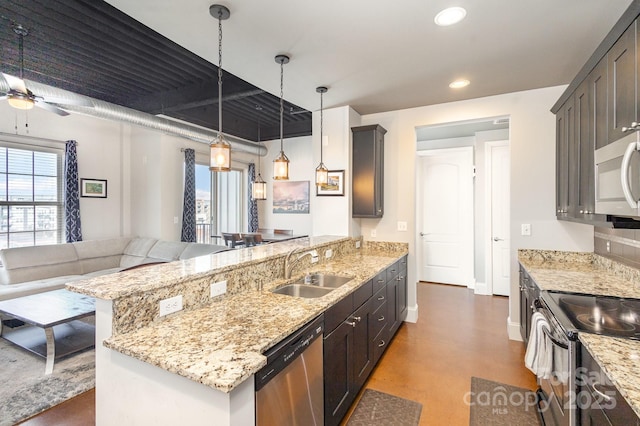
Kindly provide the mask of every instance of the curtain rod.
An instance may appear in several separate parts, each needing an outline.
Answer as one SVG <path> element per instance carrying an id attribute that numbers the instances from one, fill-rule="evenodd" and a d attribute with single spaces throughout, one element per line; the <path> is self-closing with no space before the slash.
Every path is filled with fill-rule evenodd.
<path id="1" fill-rule="evenodd" d="M 65 144 L 67 141 L 56 140 L 34 136 L 30 136 L 0 132 L 0 138 L 11 138 L 15 140 L 21 140 L 19 139 L 32 141 L 33 140 L 39 140 L 45 142 L 61 144 Z"/>

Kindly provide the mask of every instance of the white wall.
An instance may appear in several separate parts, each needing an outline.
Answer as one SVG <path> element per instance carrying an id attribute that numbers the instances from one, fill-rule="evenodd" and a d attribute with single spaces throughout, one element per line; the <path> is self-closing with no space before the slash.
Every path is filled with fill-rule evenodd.
<path id="1" fill-rule="evenodd" d="M 118 236 L 129 233 L 127 219 L 123 217 L 127 182 L 123 181 L 127 176 L 126 164 L 121 161 L 123 157 L 129 157 L 126 136 L 122 124 L 74 114 L 64 117 L 36 108 L 27 112 L 13 109 L 4 100 L 0 105 L 0 132 L 50 139 L 61 141 L 60 147 L 64 149 L 64 141 L 73 139 L 77 141 L 78 170 L 79 178 L 107 179 L 107 198 L 81 198 L 80 202 L 83 239 L 87 240 Z M 28 133 L 25 125 L 28 121 Z"/>
<path id="2" fill-rule="evenodd" d="M 310 214 L 291 214 L 273 213 L 273 161 L 278 155 L 280 151 L 280 140 L 266 141 L 264 144 L 268 152 L 261 160 L 262 175 L 267 184 L 267 200 L 258 202 L 259 222 L 261 228 L 284 229 L 292 229 L 294 234 L 305 235 L 313 235 L 312 216 L 317 214 L 314 204 L 315 194 L 315 168 L 312 145 L 312 137 L 303 137 L 286 139 L 283 143 L 283 150 L 290 161 L 289 174 L 289 181 L 309 181 L 310 195 Z"/>
<path id="3" fill-rule="evenodd" d="M 499 116 L 510 116 L 511 178 L 511 288 L 510 313 L 511 322 L 510 332 L 515 339 L 517 335 L 518 290 L 517 248 L 529 248 L 586 251 L 593 251 L 593 230 L 592 226 L 561 222 L 555 219 L 555 119 L 549 109 L 560 96 L 565 86 L 526 91 L 457 102 L 362 116 L 362 124 L 379 124 L 389 131 L 385 137 L 385 213 L 382 219 L 361 219 L 362 233 L 365 239 L 372 239 L 369 232 L 375 228 L 378 234 L 375 240 L 408 242 L 410 247 L 409 262 L 409 307 L 416 304 L 416 234 L 415 221 L 416 137 L 415 128 L 421 126 Z M 532 235 L 528 237 L 519 236 L 521 223 L 531 223 Z M 396 229 L 398 221 L 408 221 L 408 231 L 399 233 Z"/>

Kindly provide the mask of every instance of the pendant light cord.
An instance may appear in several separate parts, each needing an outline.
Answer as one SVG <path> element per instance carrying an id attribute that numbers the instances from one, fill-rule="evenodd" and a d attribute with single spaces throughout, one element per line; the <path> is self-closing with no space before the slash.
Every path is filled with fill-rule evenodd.
<path id="1" fill-rule="evenodd" d="M 320 143 L 321 149 L 321 159 L 320 163 L 323 164 L 323 92 L 320 93 L 321 97 L 321 118 L 320 123 L 321 127 L 320 132 L 321 139 Z"/>
<path id="2" fill-rule="evenodd" d="M 219 33 L 218 31 L 219 39 L 219 51 L 218 74 L 218 90 L 219 122 L 219 134 L 222 135 L 222 11 L 220 11 L 218 16 L 219 28 Z"/>
<path id="3" fill-rule="evenodd" d="M 283 98 L 283 69 L 284 61 L 283 61 L 279 64 L 281 65 L 280 86 L 280 138 L 281 152 L 283 152 L 283 114 L 284 108 L 283 103 L 284 105 Z"/>

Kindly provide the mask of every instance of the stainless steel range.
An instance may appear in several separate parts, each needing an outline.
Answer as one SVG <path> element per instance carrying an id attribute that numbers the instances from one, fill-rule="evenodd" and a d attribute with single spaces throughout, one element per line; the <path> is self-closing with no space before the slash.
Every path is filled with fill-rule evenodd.
<path id="1" fill-rule="evenodd" d="M 555 425 L 572 426 L 578 424 L 578 409 L 576 405 L 576 396 L 578 392 L 576 368 L 579 364 L 580 344 L 577 332 L 585 332 L 640 340 L 640 300 L 553 291 L 543 291 L 535 304 L 537 311 L 543 314 L 549 323 L 549 331 L 542 334 L 552 349 L 552 371 L 549 378 L 539 378 L 540 411 L 545 425 Z"/>

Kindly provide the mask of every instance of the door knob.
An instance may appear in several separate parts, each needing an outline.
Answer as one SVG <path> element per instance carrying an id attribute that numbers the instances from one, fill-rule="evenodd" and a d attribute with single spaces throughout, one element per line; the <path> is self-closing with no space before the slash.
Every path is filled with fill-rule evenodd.
<path id="1" fill-rule="evenodd" d="M 420 232 L 419 235 L 421 236 L 425 236 L 426 234 L 422 232 Z"/>
<path id="2" fill-rule="evenodd" d="M 493 237 L 493 241 L 497 242 L 498 241 L 502 241 L 504 240 L 497 237 Z"/>

